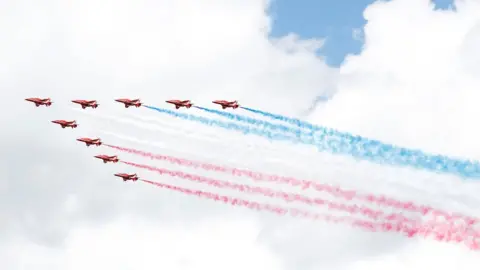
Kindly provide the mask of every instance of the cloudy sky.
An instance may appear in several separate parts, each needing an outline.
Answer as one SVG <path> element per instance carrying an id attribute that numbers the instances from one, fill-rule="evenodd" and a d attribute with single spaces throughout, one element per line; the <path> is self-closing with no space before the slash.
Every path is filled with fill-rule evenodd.
<path id="1" fill-rule="evenodd" d="M 480 159 L 478 116 L 480 45 L 480 0 L 467 0 L 434 4 L 426 0 L 356 1 L 354 5 L 342 0 L 337 4 L 309 1 L 207 0 L 146 0 L 58 1 L 0 0 L 0 92 L 2 100 L 10 101 L 2 107 L 0 202 L 0 268 L 5 269 L 196 269 L 299 269 L 368 270 L 385 269 L 469 269 L 480 262 L 480 253 L 461 244 L 443 243 L 430 239 L 404 237 L 397 233 L 371 232 L 344 224 L 330 223 L 253 210 L 204 199 L 140 182 L 123 182 L 112 175 L 118 172 L 136 173 L 144 179 L 190 189 L 201 190 L 272 205 L 341 216 L 346 214 L 299 203 L 215 187 L 122 164 L 105 164 L 91 156 L 98 154 L 116 154 L 123 160 L 240 184 L 257 185 L 251 178 L 186 167 L 122 152 L 106 147 L 86 147 L 74 140 L 79 137 L 101 137 L 105 143 L 166 155 L 326 183 L 366 194 L 382 195 L 476 217 L 480 216 L 477 180 L 409 168 L 381 165 L 343 155 L 334 155 L 297 144 L 276 141 L 180 119 L 146 108 L 126 108 L 112 100 L 120 97 L 139 98 L 148 105 L 166 108 L 165 99 L 191 99 L 198 105 L 213 108 L 212 99 L 237 99 L 245 106 L 302 119 L 317 124 L 403 146 L 460 158 Z M 258 183 L 263 187 L 350 203 L 330 195 L 275 183 Z M 97 99 L 100 108 L 83 110 L 69 102 L 73 99 Z M 23 100 L 27 97 L 52 97 L 53 107 L 37 107 Z M 56 119 L 77 120 L 78 129 L 63 129 L 49 122 Z M 223 121 L 229 120 L 191 107 L 180 111 Z M 239 109 L 236 113 L 274 122 L 279 122 Z M 387 212 L 395 210 L 362 202 L 367 206 Z"/>
<path id="2" fill-rule="evenodd" d="M 360 54 L 363 43 L 363 28 L 366 22 L 367 22 L 363 15 L 365 8 L 375 2 L 374 0 L 363 0 L 351 1 L 347 0 L 327 1 L 323 0 L 315 1 L 293 1 L 279 0 L 271 2 L 269 12 L 273 21 L 272 30 L 269 34 L 274 37 L 280 37 L 289 33 L 295 33 L 304 38 L 320 38 L 324 39 L 325 44 L 316 52 L 320 55 L 324 56 L 326 63 L 332 66 L 339 67 L 347 54 Z M 456 8 L 453 0 L 433 0 L 434 8 L 441 10 L 451 10 Z"/>

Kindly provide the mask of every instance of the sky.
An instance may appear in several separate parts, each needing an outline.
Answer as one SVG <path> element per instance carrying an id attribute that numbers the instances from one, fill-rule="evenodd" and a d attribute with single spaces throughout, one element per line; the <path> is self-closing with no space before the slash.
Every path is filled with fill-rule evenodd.
<path id="1" fill-rule="evenodd" d="M 328 65 L 337 67 L 341 65 L 344 59 L 347 54 L 359 54 L 363 45 L 362 30 L 366 22 L 363 16 L 363 10 L 375 1 L 371 0 L 364 0 L 352 1 L 348 0 L 328 1 L 313 1 L 307 0 L 297 1 L 277 0 L 272 3 L 270 10 L 270 14 L 273 19 L 273 23 L 272 30 L 270 34 L 273 37 L 278 37 L 286 35 L 293 32 L 303 38 L 319 38 L 324 39 L 324 45 L 317 53 L 324 57 Z M 454 7 L 453 0 L 434 0 L 435 8 L 440 9 L 450 9 Z"/>
<path id="2" fill-rule="evenodd" d="M 144 269 L 222 269 L 301 270 L 468 269 L 480 263 L 479 251 L 471 251 L 466 243 L 445 243 L 430 237 L 410 237 L 394 232 L 378 232 L 352 225 L 353 221 L 385 222 L 381 214 L 402 216 L 421 227 L 434 226 L 441 233 L 451 225 L 430 213 L 426 216 L 395 201 L 428 206 L 440 211 L 478 218 L 480 206 L 478 180 L 449 173 L 433 172 L 420 166 L 398 166 L 399 161 L 419 164 L 415 156 L 373 149 L 377 161 L 350 153 L 368 148 L 364 141 L 344 134 L 359 135 L 395 145 L 461 159 L 480 160 L 478 117 L 480 44 L 480 0 L 457 1 L 455 11 L 437 9 L 426 0 L 394 0 L 367 4 L 348 11 L 356 20 L 339 23 L 345 15 L 331 16 L 337 20 L 307 24 L 311 31 L 288 26 L 294 15 L 281 15 L 281 2 L 249 0 L 171 1 L 92 0 L 54 1 L 13 0 L 0 2 L 0 99 L 10 101 L 1 107 L 0 160 L 0 268 L 9 270 Z M 233 119 L 196 108 L 167 111 L 166 99 L 190 99 L 198 106 L 220 109 L 210 102 L 215 99 L 238 100 L 242 106 L 294 118 L 341 131 L 330 142 L 351 151 L 336 155 L 295 138 L 279 142 L 278 138 L 299 127 L 244 109 L 223 111 L 243 116 Z M 330 36 L 346 38 L 359 27 L 364 46 L 334 48 L 321 58 L 318 52 Z M 115 98 L 139 98 L 147 105 L 158 107 L 160 111 L 145 107 L 125 109 Z M 125 182 L 112 175 L 119 172 L 137 173 L 141 178 L 159 183 Z M 37 107 L 23 99 L 28 97 L 52 97 L 52 107 Z M 70 102 L 74 99 L 96 99 L 101 106 L 84 110 Z M 100 137 L 105 145 L 87 147 L 74 139 L 81 137 Z M 49 121 L 58 119 L 77 120 L 78 129 L 63 129 Z M 122 162 L 107 165 L 92 156 L 99 154 L 117 155 Z M 105 144 L 135 149 L 157 155 L 157 159 L 112 148 Z M 292 214 L 278 215 L 273 212 L 293 208 L 319 220 L 313 220 Z M 464 227 L 465 234 L 478 231 L 478 225 L 468 226 L 458 218 L 455 225 Z M 236 197 L 252 208 L 233 205 L 226 196 Z M 290 126 L 269 139 L 273 125 Z M 474 170 L 456 163 L 446 169 Z M 189 113 L 188 120 L 171 116 L 175 113 Z M 371 200 L 378 196 L 390 199 L 383 203 Z M 329 7 L 323 4 L 316 14 L 321 15 Z M 333 215 L 327 223 L 319 215 Z M 368 214 L 377 213 L 381 220 L 372 219 Z M 326 185 L 335 186 L 335 190 L 320 189 Z M 279 22 L 290 16 L 279 29 Z M 350 215 L 349 210 L 364 209 Z M 351 190 L 346 195 L 338 190 Z"/>

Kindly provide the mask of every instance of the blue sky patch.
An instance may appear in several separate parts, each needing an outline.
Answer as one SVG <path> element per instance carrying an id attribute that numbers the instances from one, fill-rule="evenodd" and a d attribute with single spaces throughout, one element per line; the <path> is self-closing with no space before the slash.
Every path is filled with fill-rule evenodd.
<path id="1" fill-rule="evenodd" d="M 297 34 L 303 38 L 320 38 L 325 39 L 325 43 L 322 49 L 318 50 L 318 54 L 324 56 L 328 65 L 336 67 L 340 66 L 347 54 L 356 54 L 360 53 L 363 43 L 362 34 L 363 27 L 366 22 L 363 17 L 363 12 L 366 7 L 376 1 L 372 0 L 293 0 L 274 0 L 270 8 L 270 14 L 274 19 L 272 32 L 270 33 L 271 37 L 280 37 L 292 32 Z M 454 9 L 453 0 L 435 0 L 436 9 Z"/>

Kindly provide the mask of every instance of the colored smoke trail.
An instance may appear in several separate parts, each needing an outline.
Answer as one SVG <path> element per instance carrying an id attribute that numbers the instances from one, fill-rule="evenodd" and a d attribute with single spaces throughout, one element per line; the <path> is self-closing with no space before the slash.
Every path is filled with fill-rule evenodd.
<path id="1" fill-rule="evenodd" d="M 177 112 L 167 109 L 160 108 L 149 106 L 143 105 L 147 108 L 158 112 L 165 113 L 172 116 L 186 120 L 192 121 L 210 126 L 218 127 L 223 128 L 228 130 L 237 131 L 241 132 L 245 134 L 251 134 L 260 136 L 268 138 L 273 140 L 283 140 L 292 141 L 292 139 L 282 133 L 273 133 L 267 130 L 263 130 L 242 125 L 232 122 L 226 122 L 208 118 L 207 117 L 197 116 L 192 114 L 182 113 Z M 293 142 L 298 142 L 297 140 L 293 140 Z"/>
<path id="2" fill-rule="evenodd" d="M 123 163 L 140 169 L 144 169 L 164 175 L 168 175 L 174 177 L 178 177 L 187 180 L 203 184 L 206 184 L 218 188 L 226 188 L 242 192 L 253 194 L 259 194 L 266 197 L 282 199 L 287 202 L 301 202 L 313 206 L 327 207 L 330 210 L 344 211 L 350 214 L 360 214 L 372 219 L 377 220 L 383 219 L 391 221 L 411 222 L 415 223 L 420 221 L 408 219 L 408 218 L 400 214 L 387 214 L 381 211 L 373 209 L 363 206 L 342 204 L 320 198 L 310 198 L 300 194 L 278 191 L 268 188 L 251 186 L 243 184 L 239 184 L 210 178 L 179 171 L 174 171 L 163 168 L 159 168 L 147 165 L 134 163 L 132 162 L 120 161 Z"/>
<path id="3" fill-rule="evenodd" d="M 360 144 L 367 148 L 373 149 L 372 153 L 374 156 L 380 153 L 375 153 L 375 149 L 380 149 L 381 155 L 384 156 L 402 155 L 407 161 L 405 165 L 409 165 L 417 168 L 421 168 L 433 171 L 441 172 L 452 173 L 465 177 L 480 178 L 480 163 L 477 161 L 455 159 L 442 155 L 437 155 L 425 153 L 418 149 L 411 149 L 395 146 L 391 144 L 384 143 L 380 141 L 366 138 L 346 132 L 339 131 L 329 128 L 312 124 L 308 122 L 297 119 L 284 116 L 246 107 L 239 107 L 245 110 L 265 116 L 275 120 L 279 120 L 290 124 L 300 128 L 304 128 L 328 137 L 337 137 L 339 145 L 346 141 L 347 144 L 351 143 Z M 370 154 L 366 153 L 367 157 Z"/>
<path id="4" fill-rule="evenodd" d="M 124 152 L 158 160 L 167 161 L 174 164 L 223 173 L 228 173 L 234 176 L 242 176 L 247 177 L 255 181 L 262 181 L 286 184 L 303 189 L 304 190 L 310 188 L 319 192 L 326 192 L 336 197 L 348 200 L 356 199 L 375 204 L 381 206 L 385 206 L 422 214 L 423 215 L 431 215 L 438 218 L 444 218 L 450 222 L 461 220 L 469 226 L 479 223 L 479 219 L 472 217 L 468 217 L 461 214 L 451 214 L 439 209 L 435 209 L 429 206 L 417 205 L 412 202 L 404 202 L 400 201 L 380 195 L 366 194 L 361 194 L 352 190 L 345 190 L 339 187 L 318 183 L 314 181 L 298 179 L 293 177 L 289 177 L 263 173 L 244 169 L 233 168 L 197 161 L 181 158 L 165 155 L 156 154 L 136 149 L 117 146 L 106 144 L 102 145 Z"/>
<path id="5" fill-rule="evenodd" d="M 271 123 L 267 121 L 257 119 L 245 116 L 227 112 L 202 107 L 198 106 L 194 106 L 194 107 L 207 112 L 225 117 L 229 119 L 250 124 L 261 127 L 266 129 L 267 128 L 274 131 L 278 131 L 287 133 L 291 133 L 295 135 L 299 138 L 304 137 L 313 136 L 313 132 L 306 132 L 302 130 L 282 125 Z"/>
<path id="6" fill-rule="evenodd" d="M 333 136 L 319 137 L 320 143 L 315 140 L 311 136 L 303 138 L 295 138 L 288 136 L 283 133 L 273 133 L 270 131 L 237 124 L 233 122 L 226 122 L 190 114 L 175 112 L 171 110 L 147 106 L 144 107 L 176 117 L 226 129 L 264 137 L 274 140 L 285 141 L 296 143 L 301 143 L 314 146 L 321 151 L 328 151 L 335 154 L 346 154 L 355 157 L 372 161 L 381 164 L 387 164 L 413 167 L 419 169 L 426 169 L 434 172 L 455 174 L 463 177 L 480 178 L 480 163 L 476 161 L 461 160 L 438 155 L 427 154 L 420 151 L 397 147 L 372 140 L 364 139 L 360 137 L 337 132 Z"/>
<path id="7" fill-rule="evenodd" d="M 457 233 L 453 233 L 447 228 L 442 228 L 446 231 L 438 231 L 425 227 L 420 227 L 411 224 L 399 223 L 393 224 L 389 222 L 376 222 L 368 221 L 347 216 L 341 217 L 337 217 L 325 214 L 318 214 L 293 208 L 285 208 L 269 204 L 265 204 L 247 200 L 221 195 L 214 193 L 191 189 L 155 182 L 149 180 L 139 179 L 143 182 L 174 191 L 203 198 L 221 202 L 235 206 L 241 206 L 259 211 L 266 211 L 280 215 L 284 215 L 289 214 L 293 217 L 299 217 L 306 218 L 339 224 L 343 223 L 355 227 L 374 232 L 399 232 L 409 237 L 420 236 L 427 237 L 432 236 L 439 241 L 463 243 L 469 248 L 473 250 L 479 250 L 480 246 L 476 239 L 470 239 L 470 237 Z"/>
<path id="8" fill-rule="evenodd" d="M 300 128 L 304 128 L 314 130 L 322 130 L 322 128 L 314 125 L 308 122 L 293 118 L 287 117 L 282 115 L 276 114 L 271 113 L 255 109 L 246 107 L 239 107 L 250 112 L 262 115 L 263 116 L 268 117 L 275 120 L 279 120 L 298 127 Z M 325 127 L 324 132 L 329 131 Z"/>

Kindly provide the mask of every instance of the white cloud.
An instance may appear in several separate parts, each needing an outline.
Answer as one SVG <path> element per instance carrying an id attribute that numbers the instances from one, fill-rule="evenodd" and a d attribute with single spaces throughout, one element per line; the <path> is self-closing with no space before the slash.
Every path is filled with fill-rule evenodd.
<path id="1" fill-rule="evenodd" d="M 246 269 L 282 269 L 281 263 L 271 252 L 256 243 L 256 237 L 258 233 L 258 224 L 245 219 L 235 219 L 231 220 L 221 219 L 215 219 L 188 225 L 182 223 L 170 225 L 142 221 L 129 218 L 98 226 L 81 225 L 72 230 L 70 235 L 61 249 L 47 248 L 23 241 L 17 241 L 1 253 L 2 265 L 10 269 L 34 269 L 40 267 L 52 269 L 83 269 L 87 268 L 98 269 L 106 268 L 127 269 L 156 269 L 160 268 L 177 269 Z"/>
<path id="2" fill-rule="evenodd" d="M 403 145 L 452 155 L 479 158 L 475 142 L 480 134 L 480 130 L 473 125 L 480 111 L 477 105 L 479 80 L 475 77 L 477 70 L 475 63 L 479 56 L 478 49 L 478 33 L 480 2 L 475 0 L 461 1 L 457 3 L 457 12 L 447 11 L 434 11 L 430 1 L 397 0 L 389 2 L 378 2 L 368 7 L 364 13 L 366 19 L 364 51 L 359 55 L 350 55 L 340 70 L 339 93 L 320 113 L 312 115 L 311 120 L 322 119 L 326 125 Z"/>
<path id="3" fill-rule="evenodd" d="M 421 242 L 414 246 L 412 245 L 395 253 L 389 254 L 380 258 L 371 259 L 367 258 L 353 263 L 350 269 L 355 270 L 368 270 L 366 269 L 378 270 L 385 269 L 386 264 L 389 269 L 395 270 L 408 269 L 423 269 L 427 268 L 444 269 L 468 269 L 473 264 L 478 263 L 478 254 L 475 252 L 465 252 L 451 247 L 447 245 L 432 245 L 432 243 L 426 242 Z"/>
<path id="4" fill-rule="evenodd" d="M 4 128 L 1 139 L 0 220 L 1 235 L 0 259 L 8 269 L 134 269 L 168 268 L 177 269 L 320 269 L 361 269 L 379 267 L 390 269 L 401 264 L 396 255 L 409 259 L 403 266 L 415 269 L 433 260 L 416 254 L 432 252 L 444 267 L 455 261 L 479 259 L 461 247 L 414 240 L 390 234 L 373 234 L 340 226 L 306 222 L 264 214 L 258 216 L 250 210 L 234 210 L 229 206 L 188 197 L 138 183 L 122 183 L 111 174 L 134 169 L 120 164 L 106 165 L 91 157 L 98 153 L 117 153 L 105 148 L 86 148 L 72 140 L 80 136 L 101 136 L 113 144 L 127 144 L 125 140 L 99 131 L 114 132 L 140 140 L 157 142 L 151 151 L 186 156 L 185 151 L 198 158 L 265 171 L 315 178 L 345 187 L 385 194 L 401 199 L 412 200 L 470 214 L 478 214 L 478 198 L 466 194 L 479 189 L 471 184 L 458 184 L 456 178 L 359 162 L 254 138 L 173 119 L 142 108 L 126 110 L 111 100 L 117 97 L 138 97 L 153 105 L 162 105 L 166 98 L 189 98 L 202 105 L 215 98 L 239 99 L 242 104 L 289 115 L 300 115 L 310 108 L 316 97 L 338 91 L 332 100 L 311 116 L 312 120 L 350 131 L 407 145 L 457 154 L 475 155 L 475 148 L 468 144 L 480 135 L 469 124 L 476 121 L 475 90 L 478 86 L 476 64 L 478 41 L 478 1 L 457 2 L 458 13 L 433 11 L 426 1 L 393 0 L 387 3 L 375 3 L 366 10 L 365 49 L 360 56 L 351 56 L 340 70 L 328 67 L 314 54 L 323 41 L 301 39 L 293 34 L 275 41 L 266 39 L 271 23 L 265 12 L 268 3 L 252 0 L 166 1 L 42 1 L 17 0 L 1 2 L 0 17 L 0 82 L 1 96 L 16 102 L 0 118 Z M 89 116 L 70 109 L 68 103 L 73 98 L 97 98 L 102 105 Z M 51 108 L 36 108 L 22 100 L 27 96 L 51 96 L 55 103 Z M 64 130 L 48 122 L 57 118 L 78 119 L 79 130 Z M 200 186 L 139 170 L 142 177 L 192 187 Z M 136 125 L 120 122 L 118 118 L 139 121 Z M 146 161 L 127 155 L 120 155 L 134 162 Z M 147 145 L 130 142 L 130 146 L 148 149 Z M 160 162 L 147 161 L 158 166 L 170 166 Z M 222 144 L 212 142 L 211 138 L 226 141 Z M 229 176 L 211 175 L 228 181 Z M 457 253 L 445 257 L 447 249 Z M 266 202 L 266 198 L 251 197 Z"/>

